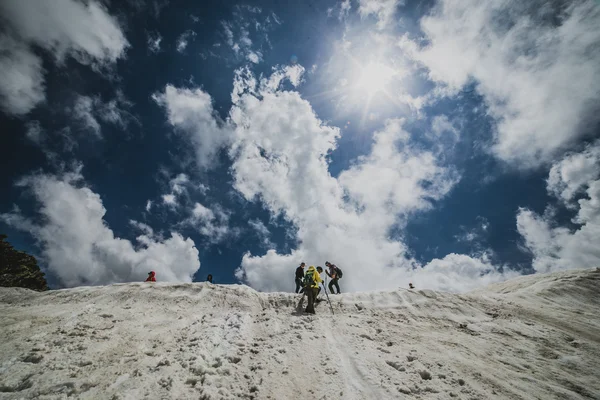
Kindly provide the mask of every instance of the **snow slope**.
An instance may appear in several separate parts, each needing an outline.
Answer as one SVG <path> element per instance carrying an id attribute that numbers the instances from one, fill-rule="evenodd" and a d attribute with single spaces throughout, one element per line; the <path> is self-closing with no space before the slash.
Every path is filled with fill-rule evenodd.
<path id="1" fill-rule="evenodd" d="M 402 399 L 600 399 L 600 269 L 527 276 L 462 295 L 421 290 L 403 290 L 346 294 L 331 297 L 335 314 L 332 318 L 327 302 L 319 303 L 315 317 L 296 311 L 300 296 L 286 293 L 259 293 L 246 286 L 221 286 L 204 283 L 184 284 L 120 284 L 103 287 L 87 287 L 38 293 L 23 289 L 0 288 L 0 399 L 48 399 L 61 398 L 106 399 Z"/>

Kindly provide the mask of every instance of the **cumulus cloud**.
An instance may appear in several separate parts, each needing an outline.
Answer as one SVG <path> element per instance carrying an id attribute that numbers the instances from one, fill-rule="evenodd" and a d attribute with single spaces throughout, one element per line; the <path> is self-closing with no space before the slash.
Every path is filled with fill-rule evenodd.
<path id="1" fill-rule="evenodd" d="M 591 1 L 578 0 L 568 3 L 540 0 L 525 2 L 514 0 L 495 2 L 441 0 L 429 15 L 422 18 L 420 24 L 425 36 L 423 48 L 404 37 L 399 43 L 407 54 L 429 70 L 429 77 L 455 94 L 466 85 L 474 82 L 477 92 L 482 95 L 490 114 L 497 123 L 491 151 L 500 159 L 522 168 L 532 168 L 552 161 L 554 157 L 589 131 L 588 127 L 600 121 L 600 94 L 598 87 L 600 76 L 600 8 Z"/>
<path id="2" fill-rule="evenodd" d="M 24 115 L 45 100 L 44 71 L 41 58 L 34 52 L 33 45 L 49 52 L 58 64 L 62 63 L 67 56 L 71 56 L 81 63 L 97 68 L 114 62 L 123 55 L 128 44 L 116 19 L 109 15 L 104 5 L 95 1 L 83 2 L 72 0 L 59 0 L 52 2 L 41 2 L 33 0 L 8 0 L 0 2 L 0 20 L 5 28 L 4 33 L 0 34 L 0 64 L 4 75 L 0 85 L 0 98 L 3 111 L 13 115 Z"/>
<path id="3" fill-rule="evenodd" d="M 533 257 L 533 268 L 538 272 L 547 272 L 575 268 L 590 268 L 600 266 L 600 248 L 598 244 L 598 238 L 600 234 L 600 159 L 598 155 L 600 151 L 600 143 L 596 143 L 580 153 L 569 155 L 552 167 L 548 184 L 548 191 L 569 206 L 578 210 L 572 221 L 576 228 L 561 226 L 554 221 L 552 212 L 546 212 L 543 216 L 527 209 L 520 209 L 517 218 L 517 227 Z M 575 202 L 576 193 L 581 195 L 579 199 Z"/>
<path id="4" fill-rule="evenodd" d="M 571 201 L 584 189 L 589 186 L 589 182 L 597 178 L 599 174 L 600 156 L 600 144 L 596 143 L 595 145 L 589 146 L 582 152 L 568 155 L 559 162 L 554 164 L 550 170 L 547 183 L 548 191 L 556 197 L 564 202 L 565 205 L 572 207 L 576 205 Z"/>
<path id="5" fill-rule="evenodd" d="M 491 263 L 488 254 L 484 253 L 478 256 L 470 256 L 453 253 L 445 256 L 443 259 L 435 259 L 430 262 L 421 269 L 413 270 L 412 281 L 418 288 L 430 288 L 435 290 L 454 291 L 459 287 L 461 291 L 472 290 L 476 288 L 516 277 L 520 275 L 520 273 L 507 268 L 501 269 Z"/>
<path id="6" fill-rule="evenodd" d="M 159 280 L 173 282 L 179 281 L 190 282 L 194 274 L 200 267 L 198 252 L 192 240 L 172 231 L 168 239 L 158 238 L 149 226 L 133 221 L 132 225 L 142 232 L 136 239 L 136 245 L 126 239 L 116 237 L 104 219 L 106 212 L 99 195 L 86 186 L 80 172 L 76 171 L 59 176 L 42 174 L 29 176 L 19 181 L 18 185 L 31 191 L 39 205 L 40 219 L 26 218 L 18 210 L 0 215 L 2 221 L 16 228 L 30 233 L 41 245 L 43 261 L 64 286 L 69 287 L 81 285 L 96 285 L 143 280 L 151 269 L 156 271 Z"/>
<path id="7" fill-rule="evenodd" d="M 257 79 L 247 70 L 240 70 L 236 76 L 230 120 L 235 130 L 235 137 L 230 152 L 235 187 L 248 201 L 261 201 L 274 216 L 282 216 L 296 228 L 297 247 L 289 254 L 280 254 L 273 249 L 262 255 L 245 254 L 235 276 L 260 290 L 290 290 L 292 270 L 302 261 L 315 265 L 330 260 L 345 269 L 344 290 L 361 290 L 396 287 L 418 277 L 425 287 L 462 290 L 484 283 L 503 279 L 507 276 L 494 268 L 486 258 L 452 255 L 424 266 L 413 260 L 401 238 L 389 236 L 393 227 L 402 227 L 410 214 L 431 208 L 433 200 L 444 198 L 459 178 L 455 172 L 438 164 L 434 154 L 413 147 L 400 119 L 388 120 L 384 128 L 374 134 L 372 148 L 368 154 L 358 159 L 335 179 L 330 175 L 325 155 L 334 148 L 340 135 L 339 129 L 326 124 L 316 116 L 310 104 L 296 92 L 281 90 L 282 79 L 291 79 L 283 70 L 276 71 L 269 77 Z"/>
<path id="8" fill-rule="evenodd" d="M 199 167 L 208 169 L 215 160 L 216 153 L 231 140 L 231 133 L 227 126 L 216 119 L 211 98 L 209 94 L 200 89 L 175 88 L 171 85 L 167 85 L 163 93 L 155 93 L 152 97 L 156 103 L 165 108 L 168 116 L 168 122 L 172 126 L 191 143 L 194 149 L 197 163 Z"/>

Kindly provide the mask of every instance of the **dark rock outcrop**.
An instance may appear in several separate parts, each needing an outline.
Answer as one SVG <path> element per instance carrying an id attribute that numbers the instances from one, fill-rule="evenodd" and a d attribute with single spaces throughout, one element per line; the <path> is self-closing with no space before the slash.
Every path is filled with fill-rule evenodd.
<path id="1" fill-rule="evenodd" d="M 49 289 L 43 273 L 37 264 L 36 258 L 22 251 L 15 250 L 11 244 L 6 241 L 7 236 L 0 233 L 0 286 L 5 287 L 21 287 L 39 291 L 43 291 Z"/>

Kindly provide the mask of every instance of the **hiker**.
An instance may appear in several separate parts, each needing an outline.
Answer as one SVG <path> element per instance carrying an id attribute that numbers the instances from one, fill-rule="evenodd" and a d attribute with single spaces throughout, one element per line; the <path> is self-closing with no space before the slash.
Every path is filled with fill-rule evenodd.
<path id="1" fill-rule="evenodd" d="M 340 290 L 339 286 L 338 281 L 342 276 L 342 272 L 341 271 L 337 266 L 326 261 L 325 265 L 329 268 L 329 271 L 326 271 L 326 273 L 331 279 L 331 280 L 328 286 L 329 290 L 331 294 L 336 294 L 333 289 L 334 285 L 337 290 L 337 294 L 340 294 Z"/>
<path id="2" fill-rule="evenodd" d="M 148 276 L 145 282 L 156 282 L 155 273 L 156 272 L 152 271 L 148 273 Z"/>
<path id="3" fill-rule="evenodd" d="M 322 282 L 323 281 L 322 277 L 323 269 L 321 266 L 317 266 L 317 268 L 316 269 L 319 275 L 319 279 L 320 278 Z M 317 296 L 315 296 L 315 300 L 316 302 L 320 302 L 321 301 L 318 297 L 321 291 L 321 286 L 319 286 L 318 289 Z"/>
<path id="4" fill-rule="evenodd" d="M 409 283 L 409 289 L 414 289 L 415 288 L 413 284 L 411 283 Z"/>
<path id="5" fill-rule="evenodd" d="M 302 262 L 299 267 L 297 267 L 295 274 L 295 278 L 296 288 L 295 292 L 298 293 L 303 293 L 303 288 L 304 270 L 305 264 L 306 263 Z"/>
<path id="6" fill-rule="evenodd" d="M 315 300 L 318 293 L 319 283 L 323 282 L 322 281 L 319 274 L 314 266 L 310 266 L 304 276 L 304 289 L 308 299 L 308 303 L 305 312 L 308 313 L 315 314 L 314 305 Z"/>
<path id="7" fill-rule="evenodd" d="M 209 274 L 207 277 L 206 281 L 212 283 L 213 283 L 213 278 L 212 274 Z"/>

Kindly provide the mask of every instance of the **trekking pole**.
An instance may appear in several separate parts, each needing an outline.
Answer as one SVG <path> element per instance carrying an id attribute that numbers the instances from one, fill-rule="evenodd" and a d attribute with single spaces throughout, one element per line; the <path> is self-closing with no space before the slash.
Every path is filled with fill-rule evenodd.
<path id="1" fill-rule="evenodd" d="M 322 284 L 323 286 L 324 291 L 327 298 L 328 303 L 329 303 L 332 314 L 333 315 L 334 315 L 334 311 L 333 310 L 332 305 L 328 296 L 327 290 L 324 284 Z"/>

